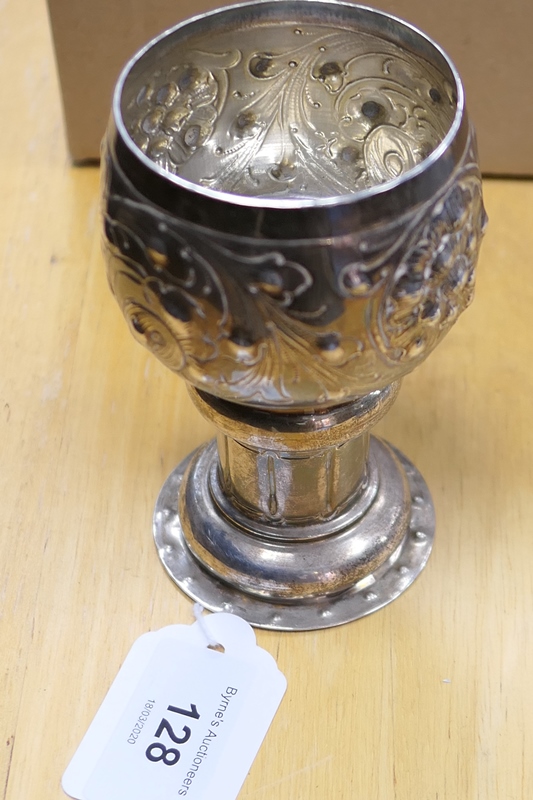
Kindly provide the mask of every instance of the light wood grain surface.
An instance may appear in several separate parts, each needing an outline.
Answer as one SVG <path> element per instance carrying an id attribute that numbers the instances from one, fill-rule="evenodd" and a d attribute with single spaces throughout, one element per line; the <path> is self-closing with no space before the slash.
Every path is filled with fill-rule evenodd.
<path id="1" fill-rule="evenodd" d="M 6 800 L 50 800 L 63 797 L 59 779 L 134 639 L 143 632 L 179 621 L 192 621 L 191 605 L 164 575 L 151 539 L 151 510 L 162 482 L 177 462 L 212 433 L 188 401 L 184 384 L 133 341 L 107 288 L 99 245 L 98 170 L 69 166 L 45 7 L 36 0 L 5 0 L 0 3 L 0 318 L 1 322 L 0 423 L 0 797 Z M 486 202 L 491 221 L 480 261 L 476 302 L 429 360 L 405 381 L 399 399 L 378 432 L 403 450 L 421 469 L 433 493 L 439 523 L 430 565 L 412 588 L 391 606 L 362 621 L 328 631 L 297 634 L 258 633 L 258 642 L 274 655 L 288 679 L 288 692 L 240 795 L 243 800 L 523 800 L 533 797 L 533 542 L 533 182 L 492 181 L 486 183 Z"/>

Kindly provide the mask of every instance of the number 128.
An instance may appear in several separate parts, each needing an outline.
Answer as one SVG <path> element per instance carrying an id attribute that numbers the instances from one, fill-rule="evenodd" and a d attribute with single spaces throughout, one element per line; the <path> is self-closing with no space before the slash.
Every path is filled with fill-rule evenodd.
<path id="1" fill-rule="evenodd" d="M 161 761 L 166 765 L 171 766 L 176 764 L 179 760 L 181 755 L 179 750 L 175 748 L 166 748 L 161 742 L 153 742 L 147 749 L 145 754 L 148 759 L 153 762 L 157 762 Z M 182 727 L 183 735 L 177 736 L 168 720 L 163 717 L 154 735 L 159 739 L 165 731 L 173 742 L 180 745 L 184 744 L 190 739 L 191 733 L 189 726 L 185 725 Z M 191 704 L 190 710 L 183 709 L 170 705 L 166 708 L 170 712 L 188 717 L 192 719 L 199 719 L 200 717 L 196 705 Z"/>

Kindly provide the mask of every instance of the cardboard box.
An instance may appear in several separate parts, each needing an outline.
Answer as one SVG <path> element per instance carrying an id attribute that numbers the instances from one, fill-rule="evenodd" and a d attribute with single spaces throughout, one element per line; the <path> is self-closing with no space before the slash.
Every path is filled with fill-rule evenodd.
<path id="1" fill-rule="evenodd" d="M 408 20 L 426 32 L 444 48 L 456 63 L 466 88 L 468 109 L 477 129 L 482 170 L 487 174 L 533 175 L 533 148 L 531 144 L 533 125 L 531 78 L 533 74 L 533 48 L 531 44 L 531 31 L 533 27 L 533 5 L 527 0 L 507 0 L 506 4 L 481 0 L 448 0 L 442 3 L 435 0 L 377 0 L 376 7 Z M 123 65 L 136 50 L 160 32 L 185 18 L 223 4 L 215 0 L 113 0 L 48 0 L 63 100 L 69 146 L 75 162 L 98 158 L 100 144 L 108 118 L 113 87 Z"/>

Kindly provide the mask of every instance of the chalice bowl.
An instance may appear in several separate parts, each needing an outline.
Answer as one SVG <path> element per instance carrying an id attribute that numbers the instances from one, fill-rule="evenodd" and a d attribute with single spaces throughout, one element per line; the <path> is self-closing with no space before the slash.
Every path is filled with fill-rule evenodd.
<path id="1" fill-rule="evenodd" d="M 485 221 L 474 135 L 465 110 L 463 89 L 456 69 L 439 47 L 411 25 L 371 9 L 328 0 L 264 0 L 221 9 L 184 22 L 153 40 L 130 61 L 118 80 L 104 154 L 105 247 L 110 285 L 135 337 L 186 381 L 196 407 L 217 429 L 217 438 L 180 463 L 164 484 L 154 513 L 154 533 L 159 555 L 167 571 L 184 592 L 210 609 L 236 612 L 256 626 L 288 630 L 324 628 L 350 621 L 376 610 L 400 595 L 426 565 L 434 534 L 434 512 L 428 488 L 417 469 L 396 449 L 368 432 L 394 401 L 402 378 L 426 358 L 473 298 L 475 265 Z"/>

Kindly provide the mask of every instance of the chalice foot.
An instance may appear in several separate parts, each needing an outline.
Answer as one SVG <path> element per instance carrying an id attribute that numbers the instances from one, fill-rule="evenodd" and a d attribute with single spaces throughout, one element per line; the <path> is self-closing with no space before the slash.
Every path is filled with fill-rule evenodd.
<path id="1" fill-rule="evenodd" d="M 315 414 L 277 414 L 247 411 L 193 390 L 192 396 L 200 410 L 220 427 L 218 437 L 189 456 L 170 474 L 159 495 L 154 516 L 154 534 L 159 556 L 169 575 L 185 593 L 210 610 L 235 612 L 257 627 L 282 630 L 309 630 L 336 626 L 372 613 L 392 601 L 406 590 L 425 566 L 432 548 L 435 520 L 430 493 L 420 473 L 407 458 L 390 445 L 368 433 L 368 427 L 386 411 L 396 396 L 396 385 L 340 407 Z"/>

